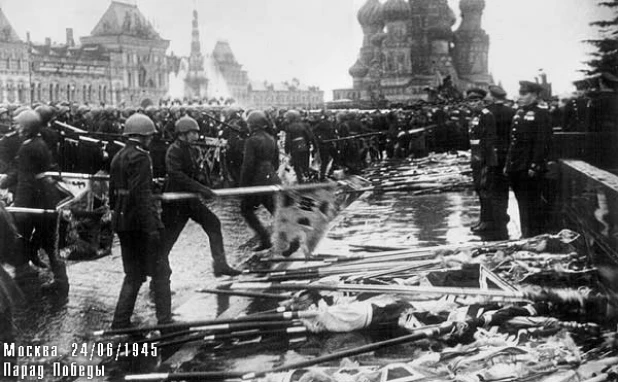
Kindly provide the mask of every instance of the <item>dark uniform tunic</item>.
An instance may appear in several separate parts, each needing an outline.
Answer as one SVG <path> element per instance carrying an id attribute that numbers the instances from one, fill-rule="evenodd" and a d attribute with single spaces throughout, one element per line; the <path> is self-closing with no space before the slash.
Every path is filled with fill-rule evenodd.
<path id="1" fill-rule="evenodd" d="M 497 166 L 497 159 L 495 151 L 496 131 L 496 125 L 494 116 L 486 107 L 473 116 L 469 125 L 469 136 L 471 151 L 471 164 L 475 188 L 479 196 L 481 207 L 481 221 L 493 225 L 494 221 L 488 189 L 488 180 L 490 176 L 490 172 Z"/>
<path id="2" fill-rule="evenodd" d="M 279 154 L 276 142 L 272 135 L 263 130 L 259 129 L 254 132 L 246 141 L 244 155 L 240 176 L 240 186 L 243 187 L 280 184 L 280 182 L 276 172 L 279 166 Z M 255 213 L 255 209 L 262 205 L 273 215 L 275 211 L 275 207 L 274 200 L 272 195 L 256 195 L 243 198 L 241 205 L 241 212 L 247 223 L 259 236 L 262 244 L 266 244 L 270 243 L 269 235 L 265 228 L 263 227 Z"/>
<path id="3" fill-rule="evenodd" d="M 120 239 L 122 260 L 125 276 L 114 316 L 112 326 L 118 328 L 129 326 L 135 303 L 140 288 L 147 276 L 152 276 L 154 283 L 156 314 L 159 323 L 171 322 L 171 298 L 169 278 L 171 273 L 169 266 L 160 249 L 160 236 L 163 226 L 158 213 L 152 190 L 153 177 L 151 159 L 149 154 L 137 141 L 129 140 L 124 148 L 115 155 L 111 163 L 110 180 L 110 204 L 114 212 L 112 224 Z"/>
<path id="4" fill-rule="evenodd" d="M 162 217 L 165 228 L 163 243 L 163 254 L 167 258 L 188 220 L 191 219 L 199 224 L 209 237 L 210 247 L 216 274 L 218 269 L 226 265 L 224 246 L 220 220 L 208 207 L 204 199 L 194 199 L 175 203 L 164 203 Z M 196 148 L 187 142 L 176 140 L 167 150 L 165 162 L 166 166 L 167 178 L 165 188 L 166 192 L 186 192 L 203 194 L 209 191 L 210 182 L 207 171 L 200 168 L 196 160 Z"/>
<path id="5" fill-rule="evenodd" d="M 233 184 L 231 185 L 235 186 L 239 183 L 240 175 L 240 169 L 243 162 L 243 154 L 245 141 L 249 135 L 249 131 L 245 123 L 240 119 L 233 119 L 228 121 L 222 133 L 221 138 L 227 140 L 228 146 L 225 153 L 225 162 L 229 176 L 230 176 Z"/>
<path id="6" fill-rule="evenodd" d="M 327 141 L 336 139 L 336 133 L 333 124 L 327 119 L 323 119 L 318 123 L 314 129 L 314 134 L 318 143 L 321 164 L 320 167 L 320 172 L 319 176 L 321 181 L 325 179 L 326 171 L 330 160 L 337 157 L 337 152 L 335 142 L 325 142 Z"/>
<path id="7" fill-rule="evenodd" d="M 309 171 L 310 149 L 311 144 L 315 148 L 319 147 L 316 140 L 308 125 L 302 122 L 293 122 L 288 125 L 286 129 L 285 152 L 291 156 L 291 164 L 297 176 L 299 183 L 301 183 L 307 178 Z"/>
<path id="8" fill-rule="evenodd" d="M 20 147 L 16 157 L 16 177 L 12 180 L 16 182 L 14 206 L 19 207 L 42 209 L 54 209 L 58 200 L 53 182 L 49 182 L 48 178 L 41 178 L 39 174 L 52 170 L 52 154 L 39 133 L 25 140 Z M 49 259 L 54 278 L 65 287 L 68 287 L 68 280 L 64 263 L 59 259 L 56 249 L 56 217 L 47 215 L 23 214 L 17 214 L 16 223 L 22 238 L 22 255 L 16 266 L 22 266 L 27 264 L 30 259 L 37 263 L 36 255 L 39 248 L 44 249 Z"/>
<path id="9" fill-rule="evenodd" d="M 513 108 L 506 105 L 502 101 L 498 101 L 486 107 L 494 116 L 496 124 L 496 136 L 495 145 L 497 157 L 497 165 L 490 177 L 490 183 L 488 186 L 492 207 L 492 213 L 497 230 L 506 231 L 506 227 L 510 219 L 507 213 L 509 194 L 509 182 L 508 178 L 504 173 L 504 169 L 510 140 L 511 128 L 515 111 Z"/>
<path id="10" fill-rule="evenodd" d="M 546 169 L 551 133 L 549 110 L 534 103 L 518 110 L 513 120 L 509 149 L 506 161 L 505 170 L 509 177 L 510 183 L 518 203 L 522 236 L 529 237 L 543 233 L 543 223 L 545 212 L 541 197 L 543 176 Z"/>

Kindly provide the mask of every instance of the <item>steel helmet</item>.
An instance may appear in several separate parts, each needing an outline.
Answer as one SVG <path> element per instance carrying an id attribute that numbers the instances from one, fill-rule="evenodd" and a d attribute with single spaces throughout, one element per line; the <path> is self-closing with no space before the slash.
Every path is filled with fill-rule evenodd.
<path id="1" fill-rule="evenodd" d="M 38 132 L 38 131 L 42 125 L 42 121 L 40 115 L 36 112 L 30 109 L 21 112 L 15 119 L 20 128 L 28 132 Z"/>
<path id="2" fill-rule="evenodd" d="M 259 110 L 253 110 L 248 116 L 246 121 L 248 126 L 251 127 L 256 128 L 263 127 L 268 125 L 268 119 L 266 115 L 263 111 Z"/>
<path id="3" fill-rule="evenodd" d="M 146 136 L 151 135 L 156 133 L 155 125 L 150 118 L 142 114 L 136 113 L 131 116 L 126 120 L 123 135 L 135 135 Z"/>
<path id="4" fill-rule="evenodd" d="M 41 105 L 37 107 L 36 106 L 35 110 L 39 115 L 41 119 L 43 124 L 45 124 L 49 123 L 52 119 L 54 115 L 54 109 L 50 106 L 45 105 Z"/>
<path id="5" fill-rule="evenodd" d="M 301 115 L 299 111 L 295 110 L 288 110 L 284 115 L 284 119 L 288 122 L 293 122 L 298 121 L 301 119 Z"/>
<path id="6" fill-rule="evenodd" d="M 190 117 L 186 116 L 185 116 L 181 118 L 175 123 L 175 131 L 180 134 L 185 133 L 192 131 L 200 132 L 199 131 L 199 126 L 196 120 Z"/>

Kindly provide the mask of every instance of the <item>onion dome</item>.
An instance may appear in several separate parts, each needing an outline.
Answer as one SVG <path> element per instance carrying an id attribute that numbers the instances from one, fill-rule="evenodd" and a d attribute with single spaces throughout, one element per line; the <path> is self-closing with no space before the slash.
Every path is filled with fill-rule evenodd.
<path id="1" fill-rule="evenodd" d="M 368 0 L 359 10 L 357 16 L 358 21 L 362 26 L 377 25 L 381 25 L 384 21 L 383 17 L 382 6 L 379 0 Z"/>
<path id="2" fill-rule="evenodd" d="M 406 0 L 388 0 L 383 6 L 383 10 L 384 18 L 386 22 L 391 21 L 396 21 L 409 20 L 411 11 L 410 6 Z"/>
<path id="3" fill-rule="evenodd" d="M 349 69 L 349 74 L 354 78 L 361 78 L 365 77 L 368 73 L 369 69 L 366 65 L 362 64 L 360 60 L 357 60 L 355 64 Z"/>
<path id="4" fill-rule="evenodd" d="M 481 12 L 484 10 L 485 6 L 485 0 L 461 0 L 460 3 L 460 10 L 463 12 Z"/>

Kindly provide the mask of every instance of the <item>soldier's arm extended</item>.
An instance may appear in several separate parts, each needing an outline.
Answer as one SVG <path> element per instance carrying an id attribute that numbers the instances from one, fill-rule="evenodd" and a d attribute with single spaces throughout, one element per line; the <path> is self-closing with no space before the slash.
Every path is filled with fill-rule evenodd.
<path id="1" fill-rule="evenodd" d="M 183 171 L 182 154 L 181 150 L 176 149 L 172 146 L 167 152 L 165 161 L 166 165 L 166 171 L 169 178 L 168 180 L 174 185 L 176 189 L 181 189 L 185 192 L 191 192 L 202 193 L 207 191 L 207 187 L 191 177 Z"/>

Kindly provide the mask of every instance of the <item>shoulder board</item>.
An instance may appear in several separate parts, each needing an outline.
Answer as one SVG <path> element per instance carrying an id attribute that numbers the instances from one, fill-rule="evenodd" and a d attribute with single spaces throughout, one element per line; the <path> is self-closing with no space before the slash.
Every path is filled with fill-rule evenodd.
<path id="1" fill-rule="evenodd" d="M 21 144 L 25 145 L 28 144 L 32 142 L 32 138 L 30 138 L 26 140 Z"/>
<path id="2" fill-rule="evenodd" d="M 3 138 L 7 138 L 12 137 L 18 134 L 18 132 L 17 131 L 13 131 L 11 132 L 10 132 L 4 135 Z"/>
<path id="3" fill-rule="evenodd" d="M 549 108 L 548 104 L 544 103 L 539 103 L 538 106 L 538 108 L 543 109 L 549 109 Z"/>
<path id="4" fill-rule="evenodd" d="M 485 109 L 482 109 L 482 113 L 484 114 L 488 114 L 492 113 L 486 108 L 483 108 Z"/>
<path id="5" fill-rule="evenodd" d="M 148 151 L 147 151 L 141 147 L 139 146 L 135 146 L 135 149 L 140 152 L 147 154 L 148 154 Z"/>

